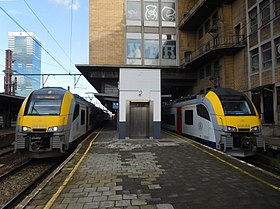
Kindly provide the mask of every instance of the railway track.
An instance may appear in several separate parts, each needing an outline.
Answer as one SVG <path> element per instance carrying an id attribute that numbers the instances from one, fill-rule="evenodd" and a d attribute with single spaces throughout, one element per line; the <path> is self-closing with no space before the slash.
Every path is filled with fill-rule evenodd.
<path id="1" fill-rule="evenodd" d="M 18 202 L 25 196 L 34 188 L 36 187 L 39 182 L 44 179 L 44 177 L 48 174 L 54 169 L 55 169 L 58 164 L 58 160 L 48 160 L 48 162 L 44 160 L 29 160 L 24 163 L 1 175 L 0 180 L 0 189 L 1 193 L 0 198 L 0 208 L 4 209 L 5 208 L 10 208 Z"/>
<path id="2" fill-rule="evenodd" d="M 274 166 L 270 164 L 268 163 L 270 162 L 263 162 L 263 157 L 261 157 L 257 155 L 255 156 L 248 157 L 244 159 L 240 159 L 246 162 L 262 169 L 278 176 L 280 176 L 280 168 Z"/>
<path id="3" fill-rule="evenodd" d="M 10 146 L 2 147 L 0 149 L 0 157 L 4 156 L 8 154 L 13 153 L 14 149 L 14 146 L 12 145 L 8 145 Z"/>

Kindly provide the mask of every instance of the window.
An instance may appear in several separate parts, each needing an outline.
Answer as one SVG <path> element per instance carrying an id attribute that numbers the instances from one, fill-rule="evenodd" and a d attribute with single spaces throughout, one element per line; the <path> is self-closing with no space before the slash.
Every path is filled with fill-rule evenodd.
<path id="1" fill-rule="evenodd" d="M 212 72 L 211 74 L 212 70 L 211 65 L 207 65 L 206 68 L 206 77 L 211 76 Z"/>
<path id="2" fill-rule="evenodd" d="M 209 30 L 210 28 L 210 20 L 207 20 L 204 25 L 204 30 L 206 34 Z"/>
<path id="3" fill-rule="evenodd" d="M 170 125 L 175 125 L 175 114 L 165 114 L 163 115 L 162 116 L 162 121 L 167 124 Z"/>
<path id="4" fill-rule="evenodd" d="M 191 62 L 191 58 L 192 52 L 188 51 L 185 51 L 184 54 L 185 62 L 186 64 L 190 62 Z"/>
<path id="5" fill-rule="evenodd" d="M 161 7 L 161 14 L 162 26 L 171 27 L 175 27 L 176 25 L 176 17 L 175 2 L 162 2 Z"/>
<path id="6" fill-rule="evenodd" d="M 249 99 L 246 98 L 246 96 L 232 95 L 221 95 L 219 96 L 224 112 L 225 115 L 255 115 L 255 112 L 251 103 Z"/>
<path id="7" fill-rule="evenodd" d="M 254 8 L 254 9 L 249 12 L 250 26 L 251 33 L 257 31 L 258 27 L 257 11 L 257 7 Z"/>
<path id="8" fill-rule="evenodd" d="M 75 109 L 74 107 L 74 112 L 72 121 L 73 121 L 79 116 L 79 112 L 80 108 L 79 109 L 79 104 L 76 104 Z"/>
<path id="9" fill-rule="evenodd" d="M 200 40 L 203 36 L 203 28 L 200 28 L 198 31 L 198 37 Z"/>
<path id="10" fill-rule="evenodd" d="M 208 111 L 205 106 L 200 104 L 201 105 L 197 105 L 197 115 L 209 121 L 210 121 L 210 117 Z"/>
<path id="11" fill-rule="evenodd" d="M 239 23 L 238 25 L 234 27 L 235 35 L 235 42 L 236 44 L 240 43 L 240 42 L 242 39 L 243 38 L 241 34 L 241 26 Z"/>
<path id="12" fill-rule="evenodd" d="M 199 79 L 203 79 L 204 77 L 204 68 L 201 68 L 199 71 Z"/>
<path id="13" fill-rule="evenodd" d="M 141 26 L 141 4 L 140 0 L 136 1 L 138 0 L 130 1 L 128 0 L 127 2 L 126 19 L 127 22 L 125 23 L 128 25 L 132 25 Z"/>
<path id="14" fill-rule="evenodd" d="M 176 59 L 176 37 L 175 35 L 167 34 L 163 34 L 162 37 L 162 59 Z"/>
<path id="15" fill-rule="evenodd" d="M 259 57 L 258 48 L 255 49 L 250 52 L 251 56 L 251 72 L 253 73 L 259 71 Z"/>
<path id="16" fill-rule="evenodd" d="M 280 1 L 278 0 L 274 0 L 274 10 L 275 16 L 276 16 L 280 15 Z"/>
<path id="17" fill-rule="evenodd" d="M 144 51 L 145 65 L 155 65 L 159 64 L 159 35 L 157 34 L 144 34 Z"/>
<path id="18" fill-rule="evenodd" d="M 141 34 L 139 33 L 127 33 L 127 41 L 126 39 L 127 44 L 126 48 L 127 56 L 126 54 L 127 60 L 127 64 L 135 64 L 137 65 L 141 64 Z"/>
<path id="19" fill-rule="evenodd" d="M 81 125 L 84 125 L 85 123 L 85 110 L 81 110 Z"/>
<path id="20" fill-rule="evenodd" d="M 270 5 L 269 0 L 265 0 L 260 4 L 261 16 L 261 21 L 262 25 L 263 25 L 269 22 L 270 20 Z"/>
<path id="21" fill-rule="evenodd" d="M 157 65 L 172 66 L 178 64 L 177 47 L 177 30 L 176 26 L 177 22 L 177 0 L 125 0 L 125 10 L 126 22 L 125 20 L 126 37 L 124 51 L 126 55 L 126 65 Z"/>
<path id="22" fill-rule="evenodd" d="M 262 46 L 262 58 L 263 68 L 265 69 L 271 67 L 272 63 L 271 45 L 271 43 L 270 42 Z"/>
<path id="23" fill-rule="evenodd" d="M 159 20 L 158 7 L 158 3 L 153 1 L 145 1 L 144 4 L 144 26 L 159 26 Z"/>
<path id="24" fill-rule="evenodd" d="M 185 110 L 185 124 L 188 125 L 193 125 L 193 110 Z"/>
<path id="25" fill-rule="evenodd" d="M 219 61 L 215 61 L 214 64 L 213 69 L 214 67 L 214 77 L 217 78 L 218 78 L 220 74 L 220 70 L 221 66 L 220 67 Z"/>
<path id="26" fill-rule="evenodd" d="M 218 16 L 218 12 L 215 12 L 212 16 L 212 26 L 217 26 L 219 18 Z"/>
<path id="27" fill-rule="evenodd" d="M 277 64 L 280 64 L 280 38 L 277 38 L 275 41 L 275 46 L 276 56 L 276 60 Z"/>

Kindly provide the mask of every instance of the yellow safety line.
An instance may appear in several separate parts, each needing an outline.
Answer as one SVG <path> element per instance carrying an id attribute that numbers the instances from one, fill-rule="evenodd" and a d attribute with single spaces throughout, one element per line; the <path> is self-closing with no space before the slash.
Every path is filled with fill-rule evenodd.
<path id="1" fill-rule="evenodd" d="M 234 168 L 244 174 L 266 185 L 273 188 L 274 189 L 280 191 L 280 187 L 273 185 L 273 184 L 266 181 L 250 173 L 235 165 L 219 157 L 214 154 L 207 151 L 188 141 L 187 141 L 180 136 L 166 132 L 168 134 L 175 137 L 184 142 L 189 144 L 190 145 L 198 149 L 224 163 Z"/>
<path id="2" fill-rule="evenodd" d="M 101 129 L 92 140 L 89 145 L 87 149 L 83 155 L 75 166 L 74 168 L 64 181 L 57 191 L 47 203 L 44 208 L 45 209 L 50 209 L 55 201 L 63 190 L 67 185 L 68 183 L 75 173 L 83 160 L 87 154 L 91 147 L 93 143 L 98 136 L 101 132 L 102 129 Z"/>

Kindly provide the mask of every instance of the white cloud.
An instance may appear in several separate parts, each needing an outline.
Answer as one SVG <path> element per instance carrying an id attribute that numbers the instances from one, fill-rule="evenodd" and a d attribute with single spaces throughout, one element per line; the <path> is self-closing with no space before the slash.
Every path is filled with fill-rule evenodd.
<path id="1" fill-rule="evenodd" d="M 72 8 L 74 10 L 78 10 L 80 8 L 80 4 L 79 0 L 73 0 L 73 4 L 72 5 L 72 0 L 48 0 L 51 2 L 57 4 L 63 5 L 67 7 L 68 8 Z"/>
<path id="2" fill-rule="evenodd" d="M 30 14 L 17 10 L 9 10 L 9 12 L 8 13 L 12 15 L 17 15 L 26 16 L 30 16 Z"/>

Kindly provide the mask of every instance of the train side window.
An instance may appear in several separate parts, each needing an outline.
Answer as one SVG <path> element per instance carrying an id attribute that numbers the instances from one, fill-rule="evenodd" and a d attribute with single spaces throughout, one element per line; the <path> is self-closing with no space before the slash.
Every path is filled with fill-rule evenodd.
<path id="1" fill-rule="evenodd" d="M 92 125 L 93 117 L 93 115 L 91 114 L 89 114 L 89 125 Z"/>
<path id="2" fill-rule="evenodd" d="M 197 115 L 205 119 L 210 121 L 210 117 L 208 112 L 205 106 L 200 104 L 201 105 L 197 105 Z"/>
<path id="3" fill-rule="evenodd" d="M 162 121 L 167 124 L 170 125 L 175 125 L 175 114 L 164 114 L 162 117 Z"/>
<path id="4" fill-rule="evenodd" d="M 193 110 L 185 110 L 185 124 L 189 125 L 193 125 Z"/>
<path id="5" fill-rule="evenodd" d="M 81 110 L 81 125 L 84 125 L 85 123 L 85 110 Z"/>
<path id="6" fill-rule="evenodd" d="M 79 104 L 76 104 L 76 105 L 74 109 L 73 120 L 71 121 L 74 121 L 79 115 L 79 111 L 80 107 Z"/>

